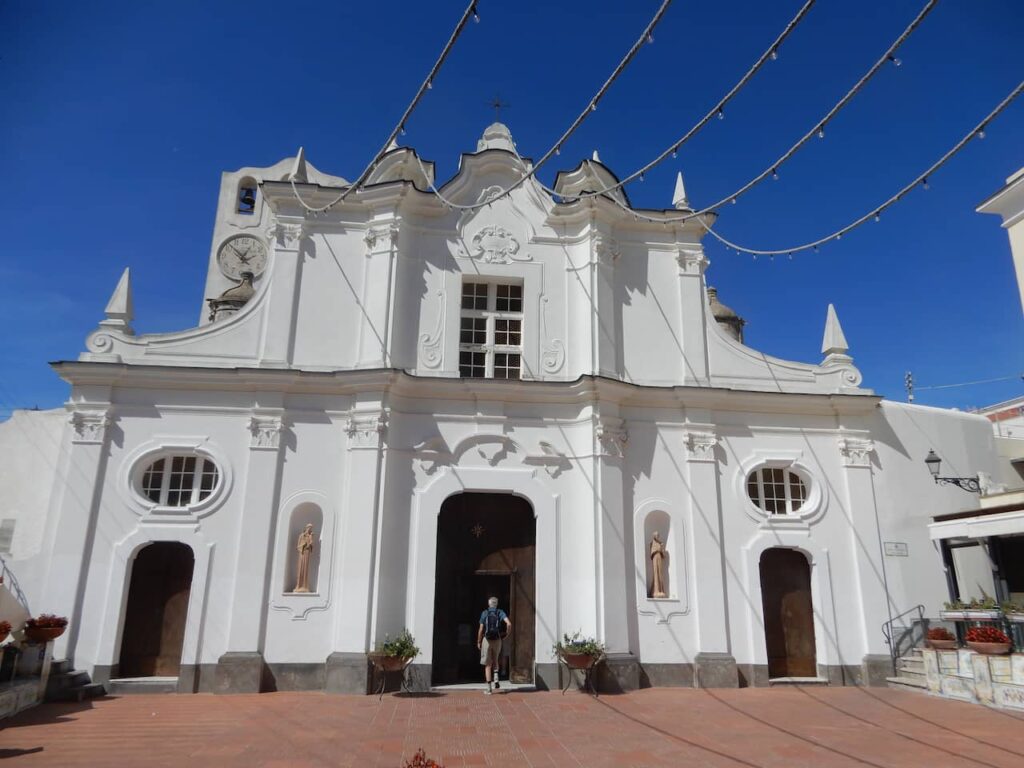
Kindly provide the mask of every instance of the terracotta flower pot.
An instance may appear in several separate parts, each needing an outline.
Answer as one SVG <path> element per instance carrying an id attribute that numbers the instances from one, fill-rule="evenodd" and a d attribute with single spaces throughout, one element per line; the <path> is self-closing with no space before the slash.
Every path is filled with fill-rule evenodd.
<path id="1" fill-rule="evenodd" d="M 560 655 L 566 665 L 573 669 L 588 669 L 593 666 L 596 661 L 597 657 L 586 653 L 578 653 L 562 652 Z"/>
<path id="2" fill-rule="evenodd" d="M 38 643 L 42 643 L 50 641 L 62 635 L 67 627 L 25 627 L 24 632 L 25 637 L 29 642 Z"/>
<path id="3" fill-rule="evenodd" d="M 978 642 L 974 641 L 967 641 L 967 646 L 971 649 L 978 653 L 993 655 L 1001 655 L 1009 653 L 1011 649 L 1011 643 Z"/>
<path id="4" fill-rule="evenodd" d="M 408 660 L 402 657 L 379 655 L 372 658 L 373 663 L 380 669 L 385 672 L 394 672 L 402 670 L 405 666 Z"/>
<path id="5" fill-rule="evenodd" d="M 927 639 L 927 643 L 929 647 L 935 650 L 953 650 L 957 648 L 959 643 L 954 639 L 950 640 L 936 639 Z"/>

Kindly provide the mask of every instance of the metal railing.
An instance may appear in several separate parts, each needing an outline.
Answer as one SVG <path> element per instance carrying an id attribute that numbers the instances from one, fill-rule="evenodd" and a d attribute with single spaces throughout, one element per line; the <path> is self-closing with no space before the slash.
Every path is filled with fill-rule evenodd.
<path id="1" fill-rule="evenodd" d="M 914 648 L 926 636 L 928 620 L 924 616 L 925 607 L 919 604 L 893 617 L 882 625 L 882 631 L 886 642 L 889 647 L 894 673 L 896 669 L 896 662 L 905 652 Z M 906 617 L 915 615 L 909 622 L 903 621 Z"/>
<path id="2" fill-rule="evenodd" d="M 1 554 L 0 557 L 0 584 L 7 586 L 17 600 L 24 608 L 31 616 L 31 611 L 29 607 L 27 599 L 22 590 L 15 574 L 9 567 Z"/>

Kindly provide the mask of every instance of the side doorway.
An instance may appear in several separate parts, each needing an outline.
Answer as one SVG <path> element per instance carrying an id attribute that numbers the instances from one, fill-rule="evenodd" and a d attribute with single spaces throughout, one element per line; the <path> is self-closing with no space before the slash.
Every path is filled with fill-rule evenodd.
<path id="1" fill-rule="evenodd" d="M 796 549 L 772 548 L 764 551 L 760 559 L 760 576 L 769 678 L 797 677 L 810 678 L 817 677 L 817 670 L 813 607 L 811 590 L 810 565 L 805 555 Z"/>
<path id="2" fill-rule="evenodd" d="M 121 678 L 140 677 L 175 677 L 179 674 L 194 564 L 193 552 L 187 545 L 175 542 L 158 542 L 148 545 L 138 552 L 132 567 L 119 660 L 116 676 Z"/>

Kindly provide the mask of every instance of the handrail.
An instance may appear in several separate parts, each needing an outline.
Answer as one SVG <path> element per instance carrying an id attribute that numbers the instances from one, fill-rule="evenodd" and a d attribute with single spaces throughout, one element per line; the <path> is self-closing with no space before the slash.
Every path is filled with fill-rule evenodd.
<path id="1" fill-rule="evenodd" d="M 31 615 L 27 599 L 22 590 L 15 574 L 9 567 L 1 554 L 0 557 L 0 584 L 8 585 L 16 599 L 25 609 Z"/>
<path id="2" fill-rule="evenodd" d="M 916 613 L 916 621 L 924 621 L 925 605 L 919 604 L 906 610 L 884 622 L 881 628 L 886 642 L 889 647 L 894 673 L 896 669 L 896 662 L 899 654 L 894 640 L 893 632 L 896 622 L 909 615 Z M 911 621 L 909 630 L 913 630 L 914 621 Z"/>

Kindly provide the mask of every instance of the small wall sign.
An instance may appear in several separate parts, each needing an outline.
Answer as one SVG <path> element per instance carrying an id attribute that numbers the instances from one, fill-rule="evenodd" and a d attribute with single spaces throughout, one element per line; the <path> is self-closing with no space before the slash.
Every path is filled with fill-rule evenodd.
<path id="1" fill-rule="evenodd" d="M 886 556 L 899 557 L 908 557 L 908 547 L 907 543 L 901 542 L 888 542 L 884 542 L 884 552 Z"/>

